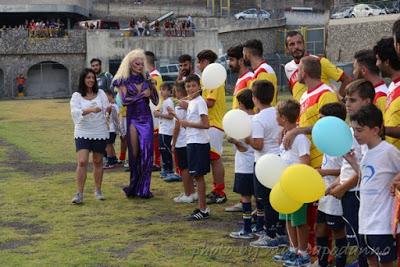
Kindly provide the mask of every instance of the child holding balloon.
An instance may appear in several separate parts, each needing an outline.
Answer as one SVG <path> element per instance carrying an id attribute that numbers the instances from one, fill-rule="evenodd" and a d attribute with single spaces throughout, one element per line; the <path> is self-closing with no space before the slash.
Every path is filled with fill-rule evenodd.
<path id="1" fill-rule="evenodd" d="M 350 116 L 351 125 L 354 131 L 354 136 L 361 145 L 367 145 L 368 149 L 362 159 L 360 164 L 354 154 L 347 154 L 346 158 L 353 167 L 356 173 L 360 173 L 361 178 L 360 187 L 359 232 L 360 238 L 359 246 L 362 252 L 367 258 L 369 266 L 392 266 L 397 257 L 396 252 L 396 244 L 394 236 L 399 233 L 399 227 L 391 225 L 392 211 L 393 203 L 394 199 L 392 194 L 394 191 L 393 182 L 399 179 L 400 175 L 400 152 L 396 147 L 382 139 L 383 118 L 380 110 L 374 105 L 363 106 L 358 112 Z"/>
<path id="2" fill-rule="evenodd" d="M 253 100 L 256 107 L 259 111 L 252 119 L 252 137 L 246 139 L 246 143 L 250 145 L 254 150 L 255 162 L 266 154 L 279 154 L 279 146 L 277 142 L 281 130 L 276 120 L 276 112 L 275 108 L 271 106 L 274 96 L 274 85 L 265 79 L 260 81 L 255 81 L 252 86 Z M 257 212 L 255 232 L 260 236 L 258 240 L 250 243 L 251 247 L 274 248 L 287 244 L 284 227 L 280 224 L 277 212 L 272 207 L 269 201 L 269 196 L 271 189 L 267 188 L 261 184 L 255 174 L 253 179 L 254 187 L 254 192 L 256 199 L 256 204 Z M 265 226 L 265 235 L 264 233 Z"/>
<path id="3" fill-rule="evenodd" d="M 228 142 L 234 144 L 236 148 L 235 159 L 235 177 L 233 191 L 241 195 L 241 199 L 243 214 L 243 221 L 244 225 L 242 229 L 238 231 L 230 233 L 230 237 L 240 239 L 251 239 L 254 237 L 252 232 L 251 225 L 252 215 L 251 198 L 254 193 L 253 176 L 254 154 L 254 150 L 242 140 L 237 140 L 232 138 L 228 138 Z M 241 92 L 237 97 L 239 108 L 247 113 L 252 118 L 254 114 L 254 104 L 252 100 L 252 94 L 251 90 L 247 89 Z"/>
<path id="4" fill-rule="evenodd" d="M 298 210 L 291 214 L 279 214 L 279 219 L 286 221 L 287 230 L 290 242 L 290 245 L 288 250 L 281 254 L 274 256 L 274 260 L 292 266 L 302 266 L 311 264 L 311 260 L 310 256 L 307 252 L 308 242 L 307 207 L 307 204 L 303 204 Z M 298 164 L 310 165 L 310 151 L 311 143 L 304 134 L 300 134 L 295 137 L 293 144 L 290 149 L 285 149 L 282 143 L 280 146 L 280 155 L 287 165 Z M 291 100 L 282 101 L 277 104 L 277 112 L 276 119 L 280 127 L 283 127 L 283 133 L 291 130 L 297 127 L 296 123 L 300 112 L 300 104 L 295 100 L 289 99 Z"/>
<path id="5" fill-rule="evenodd" d="M 326 195 L 319 200 L 317 216 L 316 232 L 318 251 L 318 263 L 320 267 L 328 267 L 329 246 L 328 248 L 329 229 L 331 231 L 335 240 L 335 246 L 336 250 L 335 257 L 335 265 L 338 267 L 344 267 L 346 264 L 347 255 L 346 254 L 347 242 L 345 228 L 345 222 L 343 218 L 343 211 L 341 201 L 335 197 L 330 195 Z M 327 189 L 333 184 L 335 180 L 340 174 L 340 170 L 343 163 L 343 156 L 334 157 L 324 153 L 321 169 L 317 169 L 323 178 Z M 330 103 L 320 107 L 320 117 L 333 116 L 345 121 L 346 119 L 346 109 L 344 105 L 340 103 Z"/>

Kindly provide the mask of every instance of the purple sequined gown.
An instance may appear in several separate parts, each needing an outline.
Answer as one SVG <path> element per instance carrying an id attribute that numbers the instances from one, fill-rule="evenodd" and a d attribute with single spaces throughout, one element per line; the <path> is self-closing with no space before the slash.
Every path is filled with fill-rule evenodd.
<path id="1" fill-rule="evenodd" d="M 150 99 L 156 106 L 158 102 L 158 95 L 155 89 L 151 90 L 151 94 L 150 98 L 143 96 L 143 91 L 150 88 L 149 81 L 144 79 L 142 76 L 132 75 L 126 80 L 118 80 L 114 81 L 113 85 L 119 87 L 122 85 L 126 86 L 127 91 L 126 95 L 121 94 L 122 104 L 127 107 L 126 120 L 127 118 L 127 137 L 130 172 L 130 184 L 123 189 L 127 197 L 136 197 L 149 198 L 153 196 L 150 190 L 151 175 L 153 162 L 153 121 L 149 103 Z M 131 126 L 135 127 L 137 131 L 139 148 L 139 152 L 136 158 L 133 156 L 133 152 L 129 129 Z M 143 83 L 141 92 L 137 92 L 135 84 Z"/>

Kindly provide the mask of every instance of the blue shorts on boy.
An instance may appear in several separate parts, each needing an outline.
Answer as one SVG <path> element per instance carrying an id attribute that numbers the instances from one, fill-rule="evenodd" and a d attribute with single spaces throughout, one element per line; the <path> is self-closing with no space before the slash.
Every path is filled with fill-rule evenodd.
<path id="1" fill-rule="evenodd" d="M 245 147 L 247 150 L 243 152 L 236 149 L 235 156 L 235 178 L 234 182 L 233 191 L 244 196 L 250 196 L 254 194 L 253 176 L 254 168 L 254 151 L 251 146 L 247 145 L 243 140 L 240 140 L 241 146 Z"/>

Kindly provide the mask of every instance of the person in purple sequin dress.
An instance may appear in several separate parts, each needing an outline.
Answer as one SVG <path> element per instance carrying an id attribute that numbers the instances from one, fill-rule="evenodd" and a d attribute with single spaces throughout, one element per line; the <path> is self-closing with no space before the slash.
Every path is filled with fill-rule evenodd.
<path id="1" fill-rule="evenodd" d="M 127 134 L 130 172 L 130 183 L 123 190 L 128 198 L 137 196 L 143 198 L 149 198 L 153 196 L 150 190 L 151 175 L 153 160 L 153 120 L 149 104 L 151 100 L 155 106 L 158 104 L 158 94 L 150 78 L 146 72 L 145 61 L 145 55 L 143 50 L 137 49 L 127 54 L 123 60 L 114 78 L 113 85 L 118 88 L 123 105 L 127 107 Z"/>

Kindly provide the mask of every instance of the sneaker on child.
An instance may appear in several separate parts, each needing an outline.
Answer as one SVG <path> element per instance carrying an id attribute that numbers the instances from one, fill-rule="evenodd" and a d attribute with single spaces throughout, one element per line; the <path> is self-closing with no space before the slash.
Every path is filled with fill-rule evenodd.
<path id="1" fill-rule="evenodd" d="M 210 215 L 210 209 L 208 208 L 204 211 L 199 210 L 201 209 L 195 209 L 190 215 L 186 217 L 186 220 L 191 221 L 197 221 L 201 220 L 208 219 Z"/>
<path id="2" fill-rule="evenodd" d="M 231 237 L 237 239 L 253 239 L 254 237 L 254 235 L 250 232 L 245 232 L 244 229 L 242 229 L 236 232 L 232 232 L 228 235 Z"/>
<path id="3" fill-rule="evenodd" d="M 242 203 L 240 202 L 238 203 L 237 203 L 232 206 L 225 208 L 225 212 L 242 212 Z"/>
<path id="4" fill-rule="evenodd" d="M 81 193 L 77 192 L 74 196 L 71 202 L 74 204 L 82 204 L 83 202 L 83 193 Z"/>
<path id="5" fill-rule="evenodd" d="M 289 249 L 284 252 L 280 254 L 275 255 L 273 258 L 274 261 L 279 262 L 283 262 L 281 263 L 288 261 L 294 261 L 297 255 L 295 251 L 293 251 L 290 249 Z"/>
<path id="6" fill-rule="evenodd" d="M 102 200 L 101 201 L 105 200 L 105 198 L 100 190 L 96 190 L 95 194 L 95 198 L 98 200 Z"/>
<path id="7" fill-rule="evenodd" d="M 174 201 L 177 203 L 193 203 L 194 201 L 193 196 L 192 198 L 192 194 L 188 196 L 185 195 L 185 193 L 181 193 L 180 195 L 174 198 Z"/>
<path id="8" fill-rule="evenodd" d="M 311 264 L 311 257 L 307 254 L 305 255 L 297 254 L 295 258 L 292 260 L 288 260 L 283 263 L 283 266 L 288 267 L 303 267 L 310 266 Z"/>
<path id="9" fill-rule="evenodd" d="M 168 173 L 164 179 L 165 182 L 178 182 L 182 181 L 182 178 L 178 175 L 173 173 L 169 173 L 169 175 Z"/>

